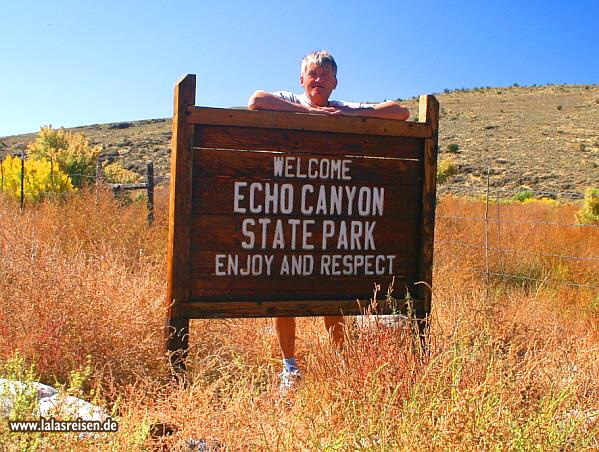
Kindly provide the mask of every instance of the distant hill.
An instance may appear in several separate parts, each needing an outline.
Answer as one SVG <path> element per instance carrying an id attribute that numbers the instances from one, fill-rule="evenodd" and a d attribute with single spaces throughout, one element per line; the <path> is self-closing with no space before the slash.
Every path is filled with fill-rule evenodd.
<path id="1" fill-rule="evenodd" d="M 553 196 L 559 194 L 580 193 L 589 185 L 599 185 L 599 84 L 587 85 L 556 85 L 458 90 L 436 94 L 441 106 L 440 125 L 440 160 L 451 158 L 457 166 L 459 173 L 448 181 L 443 190 L 467 192 L 472 187 L 485 187 L 488 171 L 491 190 L 504 190 L 508 193 L 527 189 Z M 69 129 L 85 134 L 92 142 L 103 146 L 102 156 L 107 159 L 120 161 L 128 168 L 143 173 L 146 161 L 154 161 L 156 176 L 168 176 L 170 163 L 171 119 L 154 119 L 121 123 L 97 124 Z M 0 155 L 23 148 L 34 138 L 35 133 L 0 138 Z M 417 117 L 417 98 L 403 101 L 411 110 L 411 121 Z"/>

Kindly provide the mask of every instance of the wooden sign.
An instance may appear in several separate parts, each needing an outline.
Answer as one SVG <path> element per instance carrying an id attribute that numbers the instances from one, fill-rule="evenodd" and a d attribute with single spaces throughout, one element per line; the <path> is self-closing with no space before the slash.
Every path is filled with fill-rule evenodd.
<path id="1" fill-rule="evenodd" d="M 168 268 L 169 350 L 186 348 L 186 332 L 190 318 L 298 316 L 360 314 L 369 306 L 375 285 L 380 286 L 378 313 L 404 308 L 402 303 L 391 306 L 381 302 L 393 280 L 393 297 L 401 300 L 409 293 L 419 316 L 429 314 L 434 220 L 438 115 L 438 104 L 434 96 L 421 96 L 419 122 L 413 122 L 266 111 L 254 111 L 195 107 L 195 75 L 187 75 L 176 84 L 172 158 Z"/>

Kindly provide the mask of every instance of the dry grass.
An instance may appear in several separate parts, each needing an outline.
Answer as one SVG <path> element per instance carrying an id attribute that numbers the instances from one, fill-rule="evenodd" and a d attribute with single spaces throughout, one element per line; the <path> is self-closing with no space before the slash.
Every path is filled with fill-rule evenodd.
<path id="1" fill-rule="evenodd" d="M 590 258 L 597 256 L 598 228 L 572 226 L 574 207 L 534 203 L 493 205 L 488 215 L 512 222 L 492 223 L 487 235 L 490 247 L 526 251 L 530 254 L 491 251 L 488 256 L 489 270 L 531 279 L 493 277 L 485 284 L 484 223 L 473 219 L 484 217 L 484 202 L 445 197 L 439 205 L 435 262 L 435 289 L 430 354 L 424 356 L 408 327 L 398 330 L 349 328 L 346 349 L 340 354 L 331 348 L 319 319 L 299 319 L 298 356 L 305 370 L 305 380 L 298 390 L 286 398 L 279 397 L 276 376 L 280 366 L 276 344 L 268 319 L 192 321 L 189 387 L 171 384 L 162 349 L 161 330 L 164 313 L 166 213 L 165 195 L 159 196 L 156 225 L 147 227 L 143 205 L 120 206 L 108 193 L 86 193 L 60 203 L 48 203 L 20 212 L 0 199 L 0 357 L 6 361 L 17 353 L 35 366 L 41 381 L 51 384 L 67 382 L 72 372 L 81 372 L 90 361 L 94 370 L 84 389 L 87 397 L 107 406 L 120 416 L 120 432 L 93 442 L 56 434 L 42 438 L 46 447 L 83 449 L 103 446 L 118 450 L 141 450 L 156 446 L 183 448 L 189 438 L 202 438 L 231 450 L 372 450 L 501 449 L 580 450 L 597 448 L 599 401 L 599 300 L 596 289 L 553 284 L 556 279 L 598 286 L 597 261 L 538 256 L 548 254 Z M 0 441 L 14 448 L 24 448 L 23 435 L 10 434 L 1 426 Z M 159 422 L 174 427 L 174 435 L 150 440 L 151 426 Z M 469 248 L 449 241 L 478 245 Z"/>

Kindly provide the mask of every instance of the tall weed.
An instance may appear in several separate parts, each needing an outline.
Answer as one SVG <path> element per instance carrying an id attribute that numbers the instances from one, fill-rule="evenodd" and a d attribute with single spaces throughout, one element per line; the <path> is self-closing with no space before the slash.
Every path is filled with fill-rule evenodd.
<path id="1" fill-rule="evenodd" d="M 372 329 L 359 328 L 349 319 L 344 351 L 331 346 L 320 319 L 298 318 L 297 352 L 304 374 L 303 384 L 285 398 L 278 393 L 279 354 L 269 319 L 196 320 L 191 323 L 188 385 L 170 382 L 162 346 L 165 283 L 166 195 L 158 193 L 155 226 L 146 226 L 144 207 L 135 203 L 123 206 L 105 192 L 85 192 L 59 203 L 45 202 L 20 214 L 8 201 L 0 204 L 0 356 L 7 358 L 17 351 L 30 363 L 35 363 L 42 382 L 79 382 L 83 396 L 94 392 L 119 418 L 120 431 L 98 440 L 92 446 L 134 450 L 155 447 L 182 449 L 192 444 L 218 445 L 233 450 L 375 450 L 496 449 L 585 450 L 599 447 L 599 386 L 599 313 L 595 289 L 555 283 L 568 280 L 588 287 L 597 284 L 596 228 L 571 225 L 575 207 L 542 203 L 492 205 L 486 216 L 500 221 L 484 221 L 485 203 L 446 196 L 439 204 L 436 235 L 433 306 L 428 353 L 420 351 L 409 324 L 391 328 L 375 322 Z M 54 447 L 71 447 L 67 436 L 43 436 Z"/>

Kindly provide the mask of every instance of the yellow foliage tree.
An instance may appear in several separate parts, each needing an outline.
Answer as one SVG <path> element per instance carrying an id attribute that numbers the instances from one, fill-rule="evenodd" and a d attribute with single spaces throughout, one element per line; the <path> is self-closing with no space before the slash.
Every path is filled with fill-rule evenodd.
<path id="1" fill-rule="evenodd" d="M 599 225 L 599 188 L 595 187 L 589 187 L 585 190 L 584 201 L 582 208 L 576 213 L 576 219 L 579 223 L 584 224 L 595 224 Z"/>
<path id="2" fill-rule="evenodd" d="M 29 158 L 25 160 L 24 171 L 24 191 L 25 199 L 32 201 L 39 201 L 49 194 L 70 192 L 76 190 L 67 174 L 60 170 L 56 164 L 52 164 L 49 160 L 34 158 Z M 21 189 L 21 180 L 23 176 L 20 157 L 9 157 L 0 163 L 0 191 L 13 197 L 20 197 Z"/>
<path id="3" fill-rule="evenodd" d="M 53 163 L 56 163 L 61 171 L 69 175 L 73 185 L 78 188 L 92 181 L 95 175 L 96 161 L 101 151 L 101 146 L 92 146 L 89 141 L 83 134 L 79 133 L 68 132 L 64 128 L 54 129 L 50 126 L 45 126 L 41 128 L 34 142 L 28 145 L 27 150 L 30 156 L 37 159 L 45 159 Z"/>

